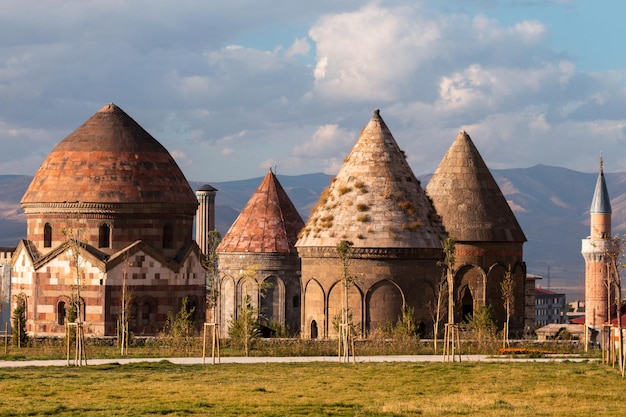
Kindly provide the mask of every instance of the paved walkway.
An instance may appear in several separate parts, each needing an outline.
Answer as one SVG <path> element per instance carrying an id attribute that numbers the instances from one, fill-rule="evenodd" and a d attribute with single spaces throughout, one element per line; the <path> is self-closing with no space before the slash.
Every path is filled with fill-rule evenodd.
<path id="1" fill-rule="evenodd" d="M 300 356 L 298 357 L 222 357 L 219 363 L 224 364 L 269 363 L 293 363 L 316 362 L 338 362 L 338 356 Z M 574 355 L 556 355 L 552 357 L 540 358 L 528 358 L 501 356 L 479 355 L 461 355 L 461 362 L 544 362 L 573 361 L 586 361 L 590 358 L 584 358 Z M 168 361 L 172 363 L 188 365 L 198 364 L 212 365 L 212 357 L 204 359 L 200 357 L 182 357 L 180 358 L 124 358 L 102 359 L 88 359 L 88 365 L 121 364 Z M 441 355 L 396 355 L 392 356 L 358 356 L 354 359 L 357 363 L 378 362 L 443 362 L 445 358 Z M 67 360 L 31 360 L 29 361 L 0 361 L 0 368 L 8 368 L 38 366 L 67 366 Z"/>

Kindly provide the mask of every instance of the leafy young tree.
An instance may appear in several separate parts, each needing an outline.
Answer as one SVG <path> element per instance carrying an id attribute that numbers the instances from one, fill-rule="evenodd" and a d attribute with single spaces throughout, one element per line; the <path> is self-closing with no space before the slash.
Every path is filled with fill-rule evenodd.
<path id="1" fill-rule="evenodd" d="M 607 266 L 609 271 L 607 279 L 608 293 L 613 293 L 615 297 L 614 305 L 609 298 L 608 302 L 609 322 L 610 320 L 611 303 L 616 307 L 618 342 L 619 347 L 617 352 L 619 367 L 624 378 L 626 367 L 626 356 L 623 349 L 624 343 L 621 324 L 621 307 L 623 303 L 621 287 L 621 273 L 625 266 L 624 257 L 626 257 L 626 236 L 615 235 L 611 240 L 609 248 L 605 253 L 607 260 Z"/>
<path id="2" fill-rule="evenodd" d="M 125 355 L 127 353 L 130 333 L 130 324 L 132 305 L 132 294 L 127 284 L 128 272 L 128 268 L 130 263 L 127 253 L 124 257 L 122 269 L 122 286 L 121 290 L 122 292 L 120 302 L 120 314 L 118 326 L 119 326 L 119 337 L 118 341 L 121 355 Z"/>
<path id="3" fill-rule="evenodd" d="M 220 325 L 219 321 L 221 316 L 219 298 L 219 283 L 220 285 L 217 248 L 221 240 L 221 234 L 216 229 L 208 232 L 208 253 L 201 255 L 201 265 L 205 273 L 206 299 L 207 313 L 210 308 L 210 318 L 207 314 L 204 330 L 206 331 L 206 324 L 212 325 L 212 333 L 211 338 L 213 363 L 215 363 L 215 352 L 219 356 L 219 349 L 220 341 L 219 339 Z"/>
<path id="4" fill-rule="evenodd" d="M 190 307 L 188 297 L 182 298 L 181 307 L 176 314 L 169 310 L 164 330 L 171 347 L 182 349 L 187 353 L 189 353 L 193 342 L 193 336 L 195 332 L 193 316 L 196 307 Z"/>
<path id="5" fill-rule="evenodd" d="M 244 293 L 242 298 L 242 302 L 237 309 L 237 317 L 231 321 L 228 331 L 229 336 L 234 343 L 238 344 L 242 347 L 245 356 L 249 356 L 249 353 L 255 340 L 261 336 L 261 324 L 259 315 L 258 304 L 252 298 L 248 291 L 248 287 L 244 285 Z M 258 265 L 251 265 L 243 273 L 241 277 L 244 283 L 251 281 L 256 282 L 256 278 L 258 271 Z M 259 295 L 263 296 L 263 286 L 258 286 Z"/>
<path id="6" fill-rule="evenodd" d="M 257 309 L 252 305 L 252 301 L 250 296 L 246 294 L 242 303 L 238 308 L 237 318 L 231 322 L 228 332 L 230 337 L 233 342 L 240 345 L 244 352 L 244 356 L 248 357 L 253 344 L 261 335 L 259 318 Z"/>
<path id="7" fill-rule="evenodd" d="M 510 317 L 515 313 L 514 308 L 515 299 L 514 288 L 514 284 L 511 265 L 509 265 L 505 273 L 503 281 L 500 284 L 502 295 L 503 303 L 506 313 L 506 320 L 504 332 L 504 341 L 505 347 L 509 342 L 509 333 Z"/>
<path id="8" fill-rule="evenodd" d="M 414 308 L 410 306 L 405 305 L 402 309 L 394 328 L 394 339 L 399 340 L 405 340 L 416 336 L 418 328 L 418 324 L 415 318 Z"/>
<path id="9" fill-rule="evenodd" d="M 207 306 L 212 310 L 212 321 L 216 324 L 219 312 L 217 311 L 219 302 L 219 270 L 217 248 L 221 240 L 221 233 L 217 230 L 213 230 L 208 233 L 208 253 L 203 255 L 202 260 L 202 267 L 206 275 L 206 298 Z"/>
<path id="10" fill-rule="evenodd" d="M 495 337 L 496 331 L 496 326 L 493 317 L 493 312 L 491 306 L 482 305 L 476 309 L 471 317 L 466 317 L 466 322 L 464 326 L 468 332 L 472 333 L 477 342 L 477 347 L 480 352 L 484 351 L 487 342 Z"/>
<path id="11" fill-rule="evenodd" d="M 75 297 L 71 295 L 69 302 L 65 305 L 66 323 L 66 327 L 68 323 L 75 323 L 77 318 L 78 303 Z M 71 344 L 76 338 L 76 327 L 70 326 L 66 334 L 69 339 L 67 342 Z"/>
<path id="12" fill-rule="evenodd" d="M 22 347 L 26 345 L 28 341 L 28 336 L 26 330 L 26 295 L 23 293 L 21 293 L 16 296 L 16 302 L 15 307 L 13 311 L 12 324 L 13 336 L 12 340 L 14 345 L 18 347 Z"/>
<path id="13" fill-rule="evenodd" d="M 444 356 L 447 358 L 450 354 L 453 361 L 457 353 L 460 355 L 460 351 L 455 354 L 455 350 L 460 347 L 460 341 L 458 335 L 458 327 L 455 323 L 454 310 L 454 276 L 455 254 L 455 239 L 449 237 L 443 241 L 444 260 L 438 263 L 438 265 L 443 266 L 445 269 L 448 292 L 448 322 L 446 325 L 444 336 Z"/>
<path id="14" fill-rule="evenodd" d="M 443 266 L 445 269 L 448 292 L 448 324 L 454 324 L 454 276 L 455 254 L 455 238 L 446 238 L 443 245 L 444 255 L 444 260 L 437 263 L 439 266 Z"/>
<path id="15" fill-rule="evenodd" d="M 339 352 L 340 356 L 343 347 L 343 356 L 346 361 L 349 356 L 349 337 L 351 322 L 348 299 L 348 293 L 349 289 L 354 283 L 354 278 L 350 275 L 349 270 L 353 254 L 353 241 L 342 240 L 336 245 L 336 250 L 339 256 L 341 265 L 341 273 L 340 277 L 342 285 L 343 294 L 342 295 L 342 304 L 339 346 Z"/>
<path id="16" fill-rule="evenodd" d="M 429 301 L 427 304 L 427 308 L 430 314 L 433 324 L 433 335 L 434 353 L 437 354 L 438 348 L 438 340 L 440 324 L 446 310 L 447 302 L 446 294 L 447 286 L 446 271 L 444 271 L 440 280 L 435 288 L 434 300 Z"/>
<path id="17" fill-rule="evenodd" d="M 71 298 L 75 300 L 76 312 L 76 364 L 80 366 L 84 363 L 87 364 L 83 327 L 84 311 L 82 311 L 81 294 L 83 274 L 82 269 L 84 260 L 79 251 L 86 245 L 80 240 L 83 233 L 82 227 L 67 227 L 62 230 L 70 245 L 69 255 L 73 263 L 74 274 L 74 279 L 75 283 L 73 287 L 73 293 Z M 80 224 L 80 216 L 77 214 L 74 220 L 75 224 Z"/>

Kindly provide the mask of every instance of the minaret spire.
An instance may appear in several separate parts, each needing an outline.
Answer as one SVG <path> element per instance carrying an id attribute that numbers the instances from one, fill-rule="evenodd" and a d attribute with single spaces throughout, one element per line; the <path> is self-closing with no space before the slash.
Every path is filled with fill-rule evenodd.
<path id="1" fill-rule="evenodd" d="M 600 153 L 600 172 L 602 175 L 603 171 L 603 156 L 601 151 Z"/>
<path id="2" fill-rule="evenodd" d="M 601 153 L 600 160 L 600 170 L 597 181 L 590 209 L 590 213 L 595 214 L 611 214 L 612 212 L 610 200 L 609 196 L 603 171 L 603 159 Z M 608 218 L 608 225 L 602 225 L 602 229 L 596 229 L 602 232 L 608 232 L 610 237 L 610 215 Z M 594 231 L 593 229 L 600 225 L 594 224 L 592 215 L 592 225 L 591 223 L 592 230 L 591 234 L 594 235 Z M 607 228 L 608 226 L 608 230 L 604 230 Z"/>
<path id="3" fill-rule="evenodd" d="M 607 290 L 607 283 L 608 271 L 606 255 L 611 246 L 611 232 L 612 210 L 603 170 L 603 158 L 601 153 L 599 172 L 590 209 L 590 236 L 582 241 L 582 254 L 586 262 L 585 286 L 586 326 L 598 330 L 602 324 L 608 321 L 609 317 L 611 297 Z"/>

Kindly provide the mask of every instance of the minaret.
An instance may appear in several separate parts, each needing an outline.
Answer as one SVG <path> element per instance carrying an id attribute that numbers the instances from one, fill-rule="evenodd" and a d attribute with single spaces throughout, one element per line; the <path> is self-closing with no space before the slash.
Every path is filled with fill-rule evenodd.
<path id="1" fill-rule="evenodd" d="M 585 286 L 585 309 L 586 325 L 591 328 L 599 329 L 601 325 L 608 321 L 609 303 L 609 296 L 607 286 L 607 279 L 608 275 L 606 253 L 610 249 L 611 241 L 611 224 L 612 210 L 603 172 L 603 162 L 601 156 L 600 163 L 600 172 L 598 177 L 590 210 L 590 236 L 582 241 L 582 254 L 586 263 Z"/>
<path id="2" fill-rule="evenodd" d="M 214 202 L 217 189 L 207 184 L 205 184 L 198 189 L 195 193 L 199 204 L 196 214 L 196 241 L 203 255 L 207 255 L 209 248 L 208 233 L 215 229 L 215 217 Z"/>

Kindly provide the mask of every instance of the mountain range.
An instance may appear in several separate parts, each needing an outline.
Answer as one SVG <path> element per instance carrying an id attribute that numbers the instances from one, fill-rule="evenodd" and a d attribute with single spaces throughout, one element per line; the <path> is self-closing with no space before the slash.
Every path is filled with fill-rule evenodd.
<path id="1" fill-rule="evenodd" d="M 543 277 L 536 283 L 540 287 L 566 293 L 569 300 L 580 299 L 584 296 L 584 261 L 580 253 L 581 240 L 589 235 L 589 209 L 598 173 L 585 173 L 554 166 L 538 165 L 527 168 L 492 170 L 493 175 L 514 212 L 528 240 L 524 247 L 524 257 L 528 272 Z M 0 175 L 0 246 L 15 246 L 25 235 L 25 218 L 19 203 L 33 177 L 20 175 Z M 227 231 L 260 183 L 263 177 L 243 180 L 209 183 L 218 190 L 215 201 L 216 227 L 223 235 Z M 324 188 L 329 185 L 331 176 L 319 173 L 294 176 L 278 175 L 278 179 L 305 221 Z M 605 173 L 613 211 L 613 233 L 623 234 L 626 229 L 626 173 Z M 421 175 L 420 180 L 424 188 L 432 175 Z M 189 183 L 194 190 L 205 183 L 193 181 Z"/>

